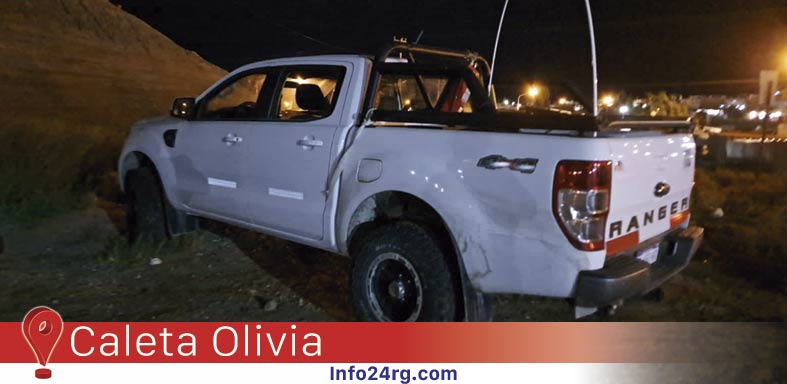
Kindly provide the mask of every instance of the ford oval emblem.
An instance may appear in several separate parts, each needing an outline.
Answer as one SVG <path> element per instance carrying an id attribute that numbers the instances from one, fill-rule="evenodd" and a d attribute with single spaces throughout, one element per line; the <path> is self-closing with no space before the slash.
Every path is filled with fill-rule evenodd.
<path id="1" fill-rule="evenodd" d="M 666 195 L 670 192 L 670 185 L 664 182 L 661 182 L 657 183 L 654 189 L 654 195 L 658 197 L 662 197 Z"/>

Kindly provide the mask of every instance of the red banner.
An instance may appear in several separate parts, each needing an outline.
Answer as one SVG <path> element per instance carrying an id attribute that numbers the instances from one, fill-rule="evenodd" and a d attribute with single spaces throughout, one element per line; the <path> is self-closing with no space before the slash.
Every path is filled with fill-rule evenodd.
<path id="1" fill-rule="evenodd" d="M 446 323 L 387 324 L 371 323 L 151 323 L 64 323 L 62 334 L 50 358 L 49 362 L 102 362 L 125 363 L 184 362 L 308 362 L 473 363 L 545 362 L 560 363 L 693 362 L 726 359 L 718 353 L 744 347 L 746 343 L 758 344 L 760 339 L 785 337 L 785 326 L 760 326 L 755 333 L 745 331 L 755 325 L 737 324 L 640 323 Z M 20 323 L 0 323 L 0 337 L 3 341 L 0 351 L 0 362 L 36 363 L 36 356 L 26 340 Z"/>

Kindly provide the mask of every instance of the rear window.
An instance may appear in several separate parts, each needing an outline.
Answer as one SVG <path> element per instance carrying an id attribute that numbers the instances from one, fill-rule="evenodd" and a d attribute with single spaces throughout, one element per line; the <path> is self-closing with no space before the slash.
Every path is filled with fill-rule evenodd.
<path id="1" fill-rule="evenodd" d="M 471 92 L 466 83 L 460 76 L 442 75 L 422 75 L 387 73 L 382 74 L 375 97 L 373 107 L 382 111 L 403 111 L 407 112 L 432 111 L 450 113 L 469 113 L 473 111 L 472 105 L 470 100 Z"/>

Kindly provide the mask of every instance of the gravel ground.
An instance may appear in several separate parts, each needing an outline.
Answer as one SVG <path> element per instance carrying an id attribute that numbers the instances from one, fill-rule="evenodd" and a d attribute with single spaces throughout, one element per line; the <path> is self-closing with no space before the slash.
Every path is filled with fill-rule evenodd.
<path id="1" fill-rule="evenodd" d="M 351 321 L 355 319 L 349 299 L 349 262 L 346 258 L 274 238 L 212 222 L 205 223 L 203 230 L 163 244 L 128 249 L 122 235 L 123 207 L 103 201 L 97 201 L 87 209 L 54 217 L 32 226 L 19 227 L 8 223 L 0 227 L 6 246 L 0 258 L 0 321 L 19 321 L 30 307 L 47 304 L 58 310 L 67 321 Z M 745 279 L 727 275 L 711 265 L 696 261 L 681 274 L 664 285 L 660 295 L 630 300 L 611 315 L 595 315 L 585 319 L 595 321 L 783 321 L 787 316 L 787 297 L 784 293 L 760 289 Z M 506 295 L 495 297 L 494 319 L 498 321 L 573 321 L 573 310 L 565 300 L 523 296 Z"/>

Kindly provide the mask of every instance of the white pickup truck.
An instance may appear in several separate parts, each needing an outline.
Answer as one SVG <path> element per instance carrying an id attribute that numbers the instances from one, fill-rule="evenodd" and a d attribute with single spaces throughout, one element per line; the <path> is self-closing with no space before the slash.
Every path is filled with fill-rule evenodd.
<path id="1" fill-rule="evenodd" d="M 651 291 L 686 266 L 702 240 L 703 228 L 689 227 L 689 205 L 694 173 L 695 145 L 690 133 L 671 128 L 643 131 L 618 122 L 615 130 L 601 130 L 593 117 L 535 110 L 500 112 L 485 85 L 489 76 L 489 65 L 479 55 L 397 43 L 376 57 L 341 55 L 286 58 L 255 63 L 236 69 L 196 98 L 177 98 L 170 116 L 135 124 L 119 159 L 119 180 L 127 196 L 130 239 L 161 239 L 195 230 L 202 216 L 352 257 L 352 298 L 360 319 L 384 321 L 432 321 L 483 320 L 489 317 L 487 294 L 508 293 L 570 298 L 581 313 Z"/>

